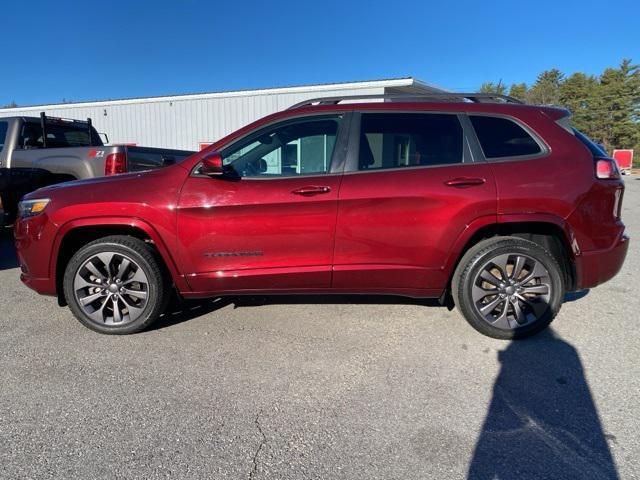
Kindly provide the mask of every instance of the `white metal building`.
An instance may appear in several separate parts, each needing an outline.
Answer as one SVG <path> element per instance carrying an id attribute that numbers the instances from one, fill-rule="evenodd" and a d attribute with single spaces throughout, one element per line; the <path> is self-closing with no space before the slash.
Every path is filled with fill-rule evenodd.
<path id="1" fill-rule="evenodd" d="M 402 78 L 264 89 L 169 96 L 34 106 L 0 109 L 0 117 L 13 116 L 37 116 L 43 111 L 50 116 L 78 119 L 91 118 L 96 129 L 107 134 L 111 144 L 134 144 L 146 146 L 194 150 L 199 149 L 201 144 L 210 143 L 239 128 L 265 115 L 285 109 L 298 102 L 318 97 L 363 94 L 410 94 L 436 92 L 443 90 L 410 77 Z"/>

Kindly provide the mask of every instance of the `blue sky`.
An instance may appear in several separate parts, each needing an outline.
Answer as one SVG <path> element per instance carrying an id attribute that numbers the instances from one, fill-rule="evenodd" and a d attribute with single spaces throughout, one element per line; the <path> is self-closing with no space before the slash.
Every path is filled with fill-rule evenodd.
<path id="1" fill-rule="evenodd" d="M 532 82 L 541 70 L 556 67 L 567 73 L 578 71 L 597 73 L 626 57 L 640 63 L 640 0 L 520 2 L 420 1 L 385 2 L 325 0 L 321 2 L 289 1 L 123 1 L 34 1 L 2 3 L 3 54 L 0 58 L 0 105 L 14 101 L 21 105 L 129 97 L 213 91 L 410 76 L 454 90 L 476 90 L 483 81 Z"/>

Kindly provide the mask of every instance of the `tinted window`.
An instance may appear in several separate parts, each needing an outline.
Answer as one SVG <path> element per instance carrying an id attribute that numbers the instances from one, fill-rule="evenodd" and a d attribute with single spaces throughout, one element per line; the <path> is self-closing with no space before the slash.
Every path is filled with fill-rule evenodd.
<path id="1" fill-rule="evenodd" d="M 63 124 L 55 123 L 47 123 L 46 128 L 47 133 L 46 148 L 76 147 L 89 146 L 89 133 L 86 125 Z M 28 122 L 23 125 L 21 140 L 21 146 L 28 148 L 43 148 L 42 129 L 40 123 Z M 96 132 L 92 132 L 93 141 L 92 145 L 103 145 Z"/>
<path id="2" fill-rule="evenodd" d="M 359 160 L 359 170 L 364 170 L 460 163 L 463 159 L 463 135 L 462 128 L 456 115 L 436 114 L 397 114 L 362 114 Z"/>
<path id="3" fill-rule="evenodd" d="M 498 158 L 531 155 L 540 153 L 541 149 L 537 142 L 520 126 L 516 123 L 506 118 L 483 116 L 470 116 L 470 118 L 486 158 Z"/>
<path id="4" fill-rule="evenodd" d="M 0 122 L 0 151 L 3 149 L 5 141 L 8 128 L 8 122 Z"/>
<path id="5" fill-rule="evenodd" d="M 265 129 L 230 147 L 222 152 L 224 164 L 229 165 L 241 176 L 276 177 L 328 173 L 340 121 L 340 116 L 332 116 L 300 120 L 289 122 Z"/>

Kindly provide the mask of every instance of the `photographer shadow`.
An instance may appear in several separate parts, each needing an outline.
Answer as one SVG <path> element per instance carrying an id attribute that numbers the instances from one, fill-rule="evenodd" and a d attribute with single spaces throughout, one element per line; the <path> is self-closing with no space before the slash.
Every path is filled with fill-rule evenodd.
<path id="1" fill-rule="evenodd" d="M 607 440 L 615 442 L 615 437 L 604 432 L 576 349 L 556 335 L 551 329 L 547 330 L 528 340 L 511 342 L 506 349 L 498 353 L 501 369 L 494 385 L 493 396 L 468 472 L 468 479 L 579 479 L 619 479 Z"/>

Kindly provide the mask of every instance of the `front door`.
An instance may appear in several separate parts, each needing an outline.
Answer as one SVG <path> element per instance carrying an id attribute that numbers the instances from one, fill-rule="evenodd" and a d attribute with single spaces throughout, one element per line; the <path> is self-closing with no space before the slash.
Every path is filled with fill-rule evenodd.
<path id="1" fill-rule="evenodd" d="M 190 287 L 196 292 L 271 291 L 299 289 L 321 289 L 330 287 L 337 204 L 341 173 L 332 171 L 332 164 L 339 164 L 338 151 L 334 147 L 341 134 L 342 115 L 324 115 L 299 118 L 263 128 L 222 149 L 221 154 L 229 174 L 221 178 L 212 178 L 199 174 L 197 168 L 184 184 L 179 203 L 178 229 L 181 257 Z"/>
<path id="2" fill-rule="evenodd" d="M 487 215 L 496 221 L 496 190 L 491 168 L 486 162 L 474 163 L 464 133 L 460 116 L 456 114 L 432 113 L 395 113 L 362 113 L 359 152 L 345 171 L 340 191 L 334 262 L 333 287 L 337 290 L 380 291 L 430 296 L 429 290 L 441 290 L 449 277 L 443 268 L 452 245 L 470 223 Z"/>

